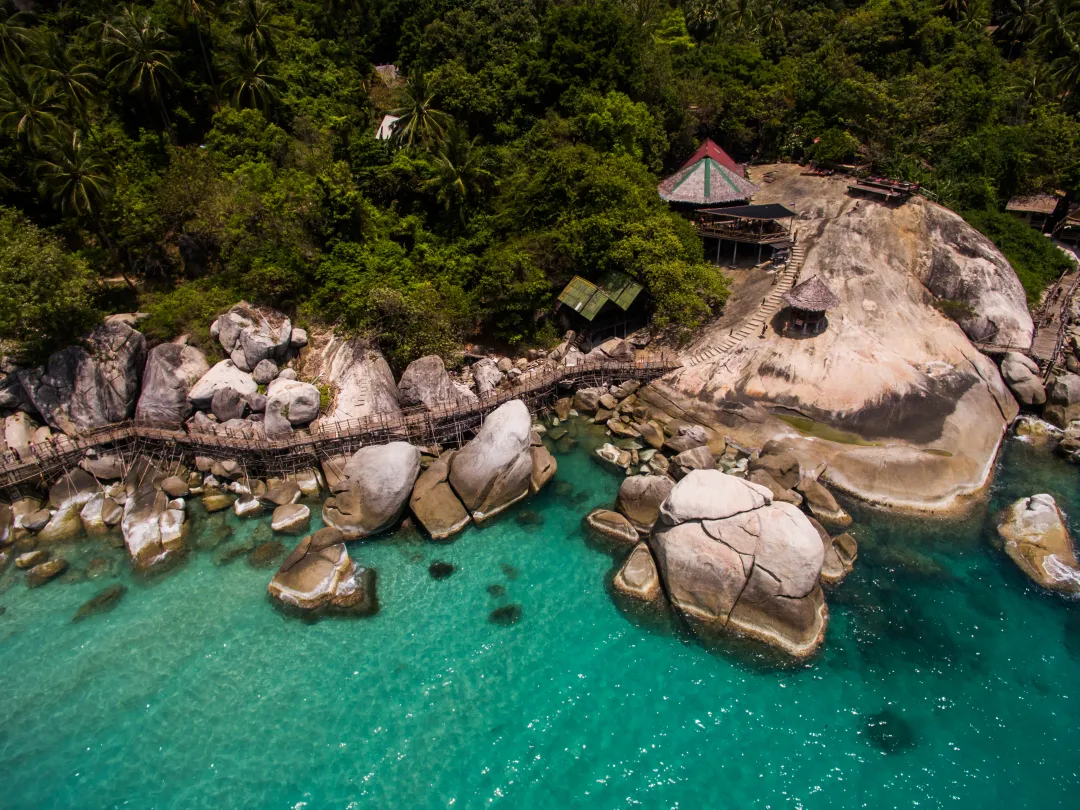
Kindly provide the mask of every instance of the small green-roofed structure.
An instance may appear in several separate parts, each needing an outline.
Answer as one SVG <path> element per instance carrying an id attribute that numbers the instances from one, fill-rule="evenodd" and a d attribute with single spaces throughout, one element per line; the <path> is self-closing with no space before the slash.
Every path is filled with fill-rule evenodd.
<path id="1" fill-rule="evenodd" d="M 599 285 L 593 283 L 579 276 L 575 276 L 567 285 L 558 297 L 560 303 L 569 307 L 584 318 L 591 322 L 606 304 L 610 301 L 624 311 L 628 310 L 642 290 L 642 286 L 623 274 L 613 271 L 604 275 Z"/>

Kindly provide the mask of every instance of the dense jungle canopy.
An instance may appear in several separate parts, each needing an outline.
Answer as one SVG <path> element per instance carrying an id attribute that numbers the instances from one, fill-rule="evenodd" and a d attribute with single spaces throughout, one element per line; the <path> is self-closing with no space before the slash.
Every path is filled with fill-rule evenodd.
<path id="1" fill-rule="evenodd" d="M 590 2 L 531 0 L 157 0 L 124 6 L 99 0 L 36 2 L 6 3 L 0 18 L 0 337 L 11 351 L 34 357 L 74 338 L 111 308 L 139 306 L 152 314 L 145 329 L 160 340 L 186 331 L 201 342 L 214 312 L 242 298 L 276 306 L 309 323 L 335 323 L 380 344 L 396 364 L 429 352 L 447 353 L 476 334 L 517 346 L 551 342 L 553 296 L 575 273 L 591 278 L 618 269 L 646 286 L 656 328 L 686 333 L 725 299 L 726 283 L 706 262 L 693 228 L 659 201 L 655 184 L 709 135 L 742 161 L 804 160 L 872 162 L 875 171 L 921 182 L 1003 246 L 1032 296 L 1062 267 L 1049 241 L 1001 212 L 1014 193 L 1076 189 L 1080 182 L 1080 3 L 1069 0 L 829 0 L 594 0 Z M 375 139 L 378 122 L 390 110 L 402 118 L 391 143 Z M 401 77 L 374 68 L 393 64 Z"/>

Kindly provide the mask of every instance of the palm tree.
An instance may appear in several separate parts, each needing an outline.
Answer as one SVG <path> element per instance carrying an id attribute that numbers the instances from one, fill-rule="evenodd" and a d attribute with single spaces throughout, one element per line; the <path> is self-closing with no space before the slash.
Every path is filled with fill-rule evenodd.
<path id="1" fill-rule="evenodd" d="M 275 10 L 271 4 L 265 0 L 237 0 L 233 7 L 232 14 L 236 21 L 233 31 L 255 51 L 265 54 L 276 54 L 274 37 L 282 32 L 282 28 L 274 23 L 272 19 Z"/>
<path id="2" fill-rule="evenodd" d="M 971 32 L 983 31 L 989 23 L 990 17 L 990 10 L 988 5 L 980 0 L 968 0 L 956 24 L 960 30 Z"/>
<path id="3" fill-rule="evenodd" d="M 440 139 L 451 120 L 448 115 L 432 106 L 434 91 L 422 69 L 417 68 L 411 72 L 404 88 L 404 98 L 402 106 L 390 111 L 391 115 L 396 116 L 399 120 L 394 123 L 392 140 L 396 143 L 411 147 L 417 142 L 427 147 Z"/>
<path id="4" fill-rule="evenodd" d="M 181 27 L 185 29 L 190 22 L 194 26 L 210 85 L 214 86 L 215 82 L 207 50 L 202 35 L 200 21 L 203 21 L 208 13 L 214 11 L 216 7 L 216 0 L 178 0 L 178 14 Z"/>
<path id="5" fill-rule="evenodd" d="M 1007 0 L 1008 6 L 1000 31 L 1002 35 L 1008 37 L 1010 42 L 1010 58 L 1012 51 L 1012 47 L 1018 42 L 1028 38 L 1036 32 L 1043 14 L 1042 0 Z"/>
<path id="6" fill-rule="evenodd" d="M 55 92 L 40 72 L 24 70 L 20 65 L 5 61 L 0 69 L 0 129 L 9 133 L 14 139 L 27 146 L 36 146 L 44 136 L 56 129 L 58 121 L 57 116 L 61 109 L 55 97 Z"/>
<path id="7" fill-rule="evenodd" d="M 269 58 L 258 54 L 245 40 L 240 45 L 231 56 L 228 63 L 229 74 L 223 83 L 222 89 L 230 98 L 235 107 L 255 107 L 265 111 L 276 99 L 279 80 L 271 74 Z"/>
<path id="8" fill-rule="evenodd" d="M 46 149 L 46 156 L 35 163 L 35 172 L 38 178 L 40 196 L 49 199 L 66 216 L 75 216 L 90 219 L 99 226 L 103 206 L 112 194 L 112 181 L 108 164 L 101 154 L 84 146 L 78 129 L 70 133 L 48 139 Z"/>
<path id="9" fill-rule="evenodd" d="M 168 86 L 179 81 L 173 66 L 174 53 L 168 49 L 169 39 L 165 32 L 151 20 L 148 14 L 130 6 L 125 8 L 120 17 L 110 22 L 104 33 L 104 40 L 111 54 L 112 67 L 108 75 L 130 93 L 143 95 L 149 100 L 158 104 L 166 129 L 172 127 L 164 101 L 165 92 Z"/>
<path id="10" fill-rule="evenodd" d="M 755 8 L 751 0 L 724 0 L 721 16 L 727 26 L 736 31 L 749 31 L 753 29 L 755 24 Z"/>
<path id="11" fill-rule="evenodd" d="M 771 34 L 783 35 L 784 31 L 784 25 L 783 21 L 784 15 L 783 0 L 762 0 L 758 4 L 754 14 L 757 21 L 761 34 L 767 36 Z"/>
<path id="12" fill-rule="evenodd" d="M 463 225 L 465 221 L 468 204 L 479 195 L 494 177 L 488 166 L 488 161 L 477 144 L 478 138 L 469 139 L 467 130 L 452 122 L 439 144 L 437 151 L 436 176 L 428 182 L 437 199 L 447 211 L 457 210 Z"/>
<path id="13" fill-rule="evenodd" d="M 91 66 L 76 59 L 71 48 L 65 46 L 53 32 L 47 30 L 38 38 L 33 60 L 50 85 L 54 88 L 57 96 L 62 99 L 70 119 L 85 122 L 87 105 L 95 96 L 98 83 L 98 76 Z"/>
<path id="14" fill-rule="evenodd" d="M 0 50 L 5 60 L 12 60 L 23 56 L 25 46 L 30 42 L 31 34 L 27 24 L 31 22 L 33 18 L 29 13 L 23 12 L 9 14 L 6 8 L 0 8 Z"/>

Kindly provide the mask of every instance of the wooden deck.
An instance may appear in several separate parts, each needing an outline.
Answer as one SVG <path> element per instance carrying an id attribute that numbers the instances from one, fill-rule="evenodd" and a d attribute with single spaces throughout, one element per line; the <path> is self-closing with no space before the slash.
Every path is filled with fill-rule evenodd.
<path id="1" fill-rule="evenodd" d="M 1080 283 L 1080 272 L 1075 271 L 1062 276 L 1054 286 L 1047 291 L 1043 304 L 1033 317 L 1036 329 L 1031 348 L 1030 354 L 1040 365 L 1045 364 L 1047 372 L 1057 363 L 1064 348 L 1071 304 Z"/>
<path id="2" fill-rule="evenodd" d="M 220 427 L 212 431 L 185 431 L 182 426 L 126 422 L 107 426 L 77 437 L 60 436 L 46 443 L 35 444 L 18 455 L 9 451 L 0 458 L 0 491 L 48 483 L 76 465 L 89 450 L 116 453 L 126 460 L 140 453 L 163 462 L 205 456 L 216 459 L 237 458 L 251 474 L 286 476 L 329 457 L 352 453 L 361 446 L 401 440 L 423 446 L 461 446 L 478 431 L 486 415 L 509 400 L 521 399 L 534 415 L 550 405 L 561 387 L 608 385 L 633 379 L 646 383 L 680 366 L 675 356 L 641 354 L 634 362 L 588 361 L 572 366 L 539 369 L 522 375 L 510 389 L 491 392 L 475 401 L 464 399 L 435 410 L 416 408 L 359 419 L 314 424 L 283 438 L 269 438 L 253 429 L 233 430 Z"/>

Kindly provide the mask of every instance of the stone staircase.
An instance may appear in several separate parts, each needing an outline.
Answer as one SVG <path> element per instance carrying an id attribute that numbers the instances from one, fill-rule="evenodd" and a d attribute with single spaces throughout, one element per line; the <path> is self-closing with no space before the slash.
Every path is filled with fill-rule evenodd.
<path id="1" fill-rule="evenodd" d="M 770 321 L 782 305 L 782 298 L 794 285 L 805 257 L 805 248 L 803 244 L 796 243 L 784 268 L 778 275 L 770 293 L 754 314 L 718 344 L 706 347 L 689 357 L 683 365 L 690 366 L 714 361 L 725 355 L 746 339 L 754 334 L 760 334 L 764 325 Z"/>

